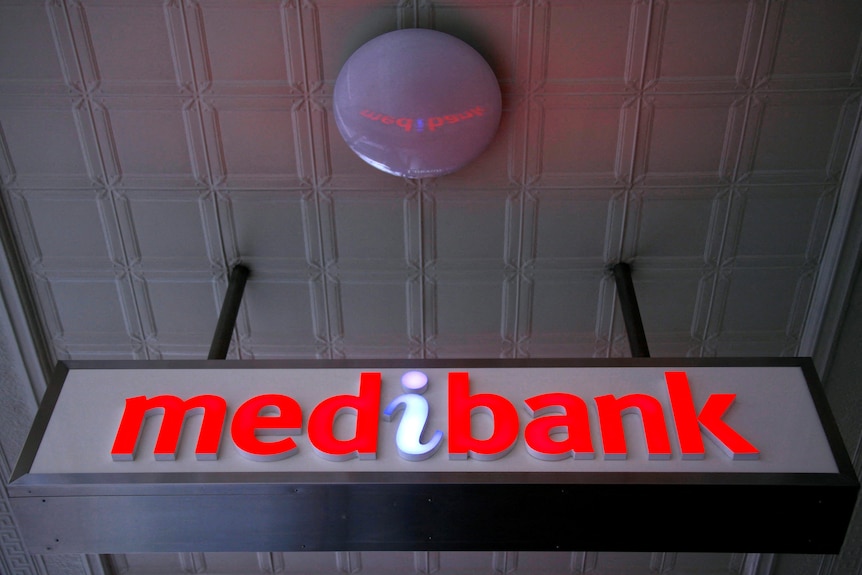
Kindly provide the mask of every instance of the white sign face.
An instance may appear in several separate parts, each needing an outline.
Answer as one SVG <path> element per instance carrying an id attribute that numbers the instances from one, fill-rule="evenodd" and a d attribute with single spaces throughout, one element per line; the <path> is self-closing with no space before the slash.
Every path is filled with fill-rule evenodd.
<path id="1" fill-rule="evenodd" d="M 340 368 L 162 368 L 70 369 L 28 473 L 41 474 L 280 472 L 513 472 L 838 473 L 838 468 L 800 366 L 730 367 L 601 367 Z"/>

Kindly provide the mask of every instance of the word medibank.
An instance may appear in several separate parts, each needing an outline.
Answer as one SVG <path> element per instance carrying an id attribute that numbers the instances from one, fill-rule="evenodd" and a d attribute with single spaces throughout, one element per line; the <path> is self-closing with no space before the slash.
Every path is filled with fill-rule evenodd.
<path id="1" fill-rule="evenodd" d="M 410 371 L 401 376 L 402 393 L 384 406 L 381 402 L 382 380 L 380 372 L 360 372 L 357 393 L 327 396 L 314 406 L 301 405 L 291 395 L 260 394 L 230 408 L 220 395 L 204 394 L 183 398 L 172 395 L 127 397 L 111 452 L 113 461 L 135 461 L 145 425 L 159 425 L 152 452 L 156 460 L 175 460 L 185 420 L 193 414 L 202 417 L 194 454 L 197 460 L 216 460 L 225 434 L 245 458 L 261 462 L 281 460 L 296 454 L 307 443 L 317 455 L 329 460 L 376 459 L 381 425 L 396 425 L 395 442 L 399 456 L 408 461 L 423 461 L 445 449 L 449 459 L 495 460 L 505 456 L 520 442 L 532 456 L 540 460 L 595 459 L 597 447 L 604 459 L 626 459 L 628 452 L 626 435 L 623 417 L 628 414 L 640 415 L 636 433 L 642 432 L 648 459 L 673 459 L 670 434 L 675 433 L 680 459 L 703 459 L 706 455 L 704 439 L 711 441 L 730 459 L 759 459 L 760 451 L 722 418 L 736 399 L 736 393 L 711 393 L 702 405 L 695 404 L 685 371 L 666 371 L 660 397 L 647 394 L 599 395 L 588 401 L 576 394 L 561 392 L 542 393 L 518 401 L 493 393 L 471 392 L 469 371 L 448 372 L 445 429 L 427 429 L 431 407 L 424 396 L 429 380 L 422 371 Z M 342 413 L 354 416 L 349 434 L 336 433 L 335 421 Z M 491 419 L 490 429 L 476 434 L 471 423 L 473 416 Z M 526 411 L 527 421 L 522 430 L 518 409 Z M 591 426 L 591 415 L 597 418 L 598 425 Z M 304 412 L 308 420 L 303 430 Z M 598 428 L 598 438 L 590 431 Z"/>

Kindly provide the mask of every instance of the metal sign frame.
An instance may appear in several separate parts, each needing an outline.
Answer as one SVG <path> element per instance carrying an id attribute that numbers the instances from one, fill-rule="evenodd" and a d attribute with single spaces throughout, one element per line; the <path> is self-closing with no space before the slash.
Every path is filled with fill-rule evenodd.
<path id="1" fill-rule="evenodd" d="M 9 485 L 10 502 L 31 553 L 97 553 L 195 551 L 402 550 L 573 550 L 648 551 L 672 546 L 677 551 L 837 553 L 842 545 L 860 486 L 810 358 L 678 359 L 637 358 L 633 359 L 444 360 L 148 361 L 61 361 L 45 395 Z M 37 474 L 30 470 L 69 369 L 271 369 L 346 368 L 465 369 L 483 367 L 764 367 L 798 367 L 802 372 L 839 472 L 829 473 L 472 472 L 468 473 L 317 472 Z"/>

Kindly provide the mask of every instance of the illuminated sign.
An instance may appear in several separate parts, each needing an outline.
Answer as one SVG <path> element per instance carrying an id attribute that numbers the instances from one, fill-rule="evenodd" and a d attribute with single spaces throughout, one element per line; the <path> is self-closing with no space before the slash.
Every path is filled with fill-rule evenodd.
<path id="1" fill-rule="evenodd" d="M 439 177 L 456 171 L 475 159 L 488 147 L 499 127 L 502 108 L 502 97 L 499 84 L 493 70 L 476 50 L 456 37 L 434 30 L 414 28 L 392 31 L 370 40 L 350 56 L 337 76 L 332 95 L 332 110 L 335 123 L 347 146 L 360 158 L 370 165 L 387 173 L 406 178 Z"/>
<path id="2" fill-rule="evenodd" d="M 372 121 L 378 121 L 384 125 L 393 125 L 401 129 L 405 132 L 424 132 L 422 131 L 434 132 L 438 129 L 447 125 L 457 124 L 463 121 L 475 118 L 482 117 L 485 113 L 485 108 L 479 105 L 457 113 L 425 118 L 393 117 L 367 109 L 360 111 L 361 116 Z"/>
<path id="3" fill-rule="evenodd" d="M 809 360 L 594 360 L 206 362 L 75 362 L 60 367 L 58 381 L 50 387 L 9 487 L 10 497 L 42 552 L 117 552 L 203 549 L 215 538 L 218 550 L 283 549 L 605 549 L 640 550 L 672 538 L 680 549 L 736 550 L 824 552 L 839 545 L 859 488 Z M 769 523 L 711 533 L 707 543 L 677 515 L 696 505 L 702 515 L 741 505 L 758 505 Z M 56 518 L 99 512 L 144 514 L 142 525 L 173 535 L 155 538 L 134 525 L 95 528 L 84 535 Z M 635 513 L 657 527 L 654 533 L 599 521 L 598 516 Z M 558 509 L 561 516 L 540 525 L 535 522 L 536 508 Z M 585 532 L 564 518 L 590 515 L 591 531 Z M 217 509 L 239 505 L 235 513 L 222 517 Z"/>
<path id="4" fill-rule="evenodd" d="M 380 420 L 391 421 L 398 410 L 403 411 L 394 437 L 398 455 L 408 461 L 422 461 L 435 454 L 446 434 L 438 428 L 426 443 L 422 439 L 431 407 L 421 394 L 427 387 L 427 375 L 420 371 L 409 371 L 400 378 L 405 392 L 390 401 L 381 415 L 381 373 L 361 371 L 358 395 L 337 395 L 323 400 L 307 415 L 307 440 L 319 456 L 332 461 L 377 458 Z M 157 460 L 175 460 L 183 424 L 188 416 L 201 415 L 200 429 L 194 452 L 197 460 L 218 460 L 228 406 L 223 396 L 208 394 L 183 399 L 175 395 L 126 397 L 124 410 L 111 451 L 113 461 L 133 461 L 141 431 L 149 415 L 160 414 L 161 422 L 153 453 Z M 519 438 L 520 424 L 515 404 L 497 393 L 470 393 L 469 372 L 448 373 L 448 459 L 496 460 L 511 452 Z M 758 459 L 761 452 L 722 419 L 736 397 L 736 393 L 710 393 L 698 412 L 685 371 L 664 373 L 674 430 L 681 459 L 703 459 L 705 455 L 703 436 L 710 438 L 731 460 Z M 533 396 L 522 402 L 531 419 L 523 429 L 523 442 L 529 455 L 541 460 L 594 459 L 594 450 L 587 403 L 579 395 L 554 391 Z M 228 435 L 242 456 L 255 461 L 278 461 L 296 454 L 299 446 L 292 437 L 303 434 L 303 412 L 299 403 L 289 395 L 269 393 L 251 397 L 234 410 Z M 671 460 L 672 452 L 663 402 L 650 394 L 633 393 L 620 396 L 605 394 L 594 398 L 604 459 L 626 459 L 628 450 L 623 421 L 625 413 L 640 415 L 648 460 Z M 336 418 L 346 412 L 352 413 L 356 423 L 351 438 L 338 439 L 334 431 Z M 477 412 L 490 416 L 491 430 L 487 437 L 476 437 L 472 430 L 472 418 Z M 288 436 L 273 441 L 264 436 Z"/>

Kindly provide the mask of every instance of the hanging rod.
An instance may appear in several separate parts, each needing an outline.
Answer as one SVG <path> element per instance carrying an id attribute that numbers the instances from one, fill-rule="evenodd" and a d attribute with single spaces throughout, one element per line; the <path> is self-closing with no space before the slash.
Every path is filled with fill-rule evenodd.
<path id="1" fill-rule="evenodd" d="M 233 333 L 245 285 L 251 270 L 240 263 L 233 268 L 229 277 L 229 282 L 209 352 L 208 359 L 226 359 Z"/>
<path id="2" fill-rule="evenodd" d="M 631 268 L 629 264 L 621 262 L 614 265 L 612 269 L 616 284 L 618 296 L 624 321 L 632 357 L 650 357 L 649 351 L 641 317 L 633 283 L 631 276 Z"/>

